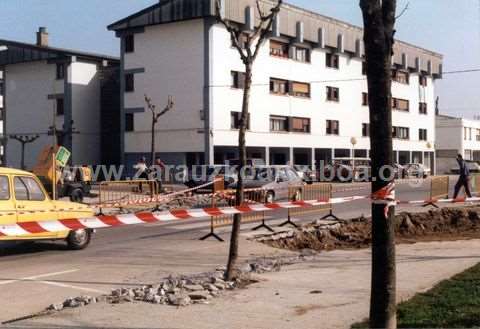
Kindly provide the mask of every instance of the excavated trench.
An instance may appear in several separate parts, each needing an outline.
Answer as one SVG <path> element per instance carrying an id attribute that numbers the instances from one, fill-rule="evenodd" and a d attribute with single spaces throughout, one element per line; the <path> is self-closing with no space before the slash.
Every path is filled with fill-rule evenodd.
<path id="1" fill-rule="evenodd" d="M 434 210 L 424 213 L 400 213 L 395 218 L 396 243 L 413 243 L 417 242 L 471 239 L 480 238 L 480 207 L 472 207 L 470 208 L 446 208 L 439 210 Z M 320 251 L 339 249 L 357 249 L 369 247 L 371 243 L 371 219 L 359 218 L 346 222 L 327 223 L 318 222 L 307 225 L 298 230 L 257 237 L 256 241 L 264 243 L 273 247 L 297 251 L 305 249 L 310 249 Z"/>

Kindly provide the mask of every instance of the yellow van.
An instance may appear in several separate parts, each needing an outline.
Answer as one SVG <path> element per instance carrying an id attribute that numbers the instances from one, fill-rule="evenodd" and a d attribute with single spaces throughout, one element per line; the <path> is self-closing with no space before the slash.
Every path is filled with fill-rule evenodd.
<path id="1" fill-rule="evenodd" d="M 93 210 L 89 207 L 78 203 L 51 200 L 37 176 L 29 172 L 7 168 L 0 168 L 0 225 L 8 225 L 25 222 L 57 220 L 76 218 L 84 218 L 94 216 Z M 90 242 L 92 234 L 92 230 L 78 230 L 74 231 L 67 231 L 16 236 L 0 237 L 0 241 L 50 240 L 65 240 L 70 248 L 74 250 L 78 250 L 86 248 Z"/>

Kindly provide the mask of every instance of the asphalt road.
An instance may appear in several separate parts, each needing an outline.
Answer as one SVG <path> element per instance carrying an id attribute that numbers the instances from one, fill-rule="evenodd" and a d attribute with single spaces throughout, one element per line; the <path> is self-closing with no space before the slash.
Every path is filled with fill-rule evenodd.
<path id="1" fill-rule="evenodd" d="M 62 242 L 49 242 L 24 245 L 0 245 L 0 303 L 2 307 L 0 314 L 0 322 L 25 316 L 40 311 L 51 303 L 60 302 L 69 297 L 81 295 L 98 295 L 109 292 L 113 288 L 126 285 L 142 285 L 154 282 L 158 279 L 174 273 L 186 274 L 212 270 L 220 264 L 225 264 L 227 252 L 227 244 L 214 241 L 198 241 L 200 237 L 209 232 L 209 220 L 191 220 L 171 223 L 159 223 L 100 230 L 95 236 L 90 247 L 84 251 L 74 252 L 66 250 Z M 402 200 L 420 200 L 427 199 L 431 181 L 427 180 L 414 187 L 405 182 L 397 185 L 397 197 Z M 368 200 L 364 200 L 335 206 L 334 211 L 337 216 L 345 219 L 370 214 L 370 204 Z M 334 186 L 335 196 L 370 195 L 370 184 L 340 184 Z M 285 212 L 268 214 L 269 224 L 276 225 L 285 219 Z M 250 230 L 255 223 L 244 226 L 243 234 L 250 234 Z M 311 221 L 319 217 L 312 216 L 295 220 L 302 221 Z M 228 228 L 219 230 L 224 238 L 228 238 Z"/>

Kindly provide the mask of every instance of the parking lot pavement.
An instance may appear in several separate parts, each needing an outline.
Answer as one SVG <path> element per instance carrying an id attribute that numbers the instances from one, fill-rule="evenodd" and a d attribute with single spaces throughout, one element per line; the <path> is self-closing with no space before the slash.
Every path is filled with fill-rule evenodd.
<path id="1" fill-rule="evenodd" d="M 225 264 L 228 251 L 228 244 L 215 241 L 198 241 L 199 238 L 207 233 L 209 228 L 209 219 L 201 219 L 149 225 L 142 225 L 99 230 L 89 248 L 83 251 L 75 252 L 66 250 L 63 243 L 40 243 L 28 245 L 0 247 L 0 258 L 2 269 L 0 273 L 0 303 L 2 307 L 0 321 L 4 321 L 38 312 L 50 304 L 62 301 L 68 297 L 80 295 L 98 295 L 123 284 L 140 285 L 151 283 L 170 274 L 181 273 L 187 274 L 213 270 L 216 266 Z M 334 211 L 339 217 L 344 219 L 363 215 L 369 216 L 371 203 L 367 200 L 335 206 Z M 243 240 L 241 250 L 243 259 L 256 255 L 265 255 L 285 252 Z M 424 199 L 427 194 L 429 184 L 426 180 L 420 187 L 413 189 L 406 184 L 398 185 L 397 190 L 400 198 L 417 199 Z M 274 228 L 286 217 L 285 211 L 267 213 L 270 222 Z M 335 194 L 336 196 L 361 195 L 368 195 L 368 189 L 362 193 L 355 191 L 347 191 Z M 221 236 L 228 241 L 230 231 L 228 226 L 219 230 Z M 320 216 L 308 216 L 294 220 L 305 222 L 319 219 Z M 256 223 L 243 226 L 243 236 L 250 235 L 250 230 Z M 423 207 L 402 207 L 398 209 L 424 211 Z"/>
<path id="2" fill-rule="evenodd" d="M 371 255 L 368 249 L 361 250 L 338 250 L 319 254 L 314 261 L 286 267 L 281 272 L 259 275 L 260 281 L 249 288 L 235 291 L 212 301 L 210 305 L 198 305 L 190 307 L 180 308 L 142 303 L 130 303 L 115 305 L 99 304 L 77 309 L 71 309 L 49 316 L 23 321 L 9 327 L 18 329 L 35 328 L 117 328 L 182 328 L 213 329 L 274 328 L 278 329 L 301 328 L 349 328 L 351 324 L 365 319 L 368 315 L 368 303 L 370 295 L 370 270 Z M 397 250 L 397 295 L 399 301 L 407 299 L 419 291 L 425 291 L 440 281 L 448 278 L 478 263 L 480 240 L 468 240 L 398 245 Z"/>

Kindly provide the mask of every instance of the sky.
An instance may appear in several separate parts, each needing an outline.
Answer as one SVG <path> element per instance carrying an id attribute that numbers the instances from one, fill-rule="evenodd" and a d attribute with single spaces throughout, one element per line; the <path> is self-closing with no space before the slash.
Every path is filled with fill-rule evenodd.
<path id="1" fill-rule="evenodd" d="M 105 26 L 157 2 L 159 0 L 84 0 L 80 1 L 62 0 L 0 0 L 0 38 L 34 43 L 35 33 L 39 26 L 46 26 L 50 34 L 50 44 L 54 46 L 114 55 L 119 55 L 119 42 L 112 32 L 108 31 Z M 396 27 L 398 39 L 444 54 L 444 72 L 461 70 L 480 69 L 480 0 L 398 0 L 398 13 L 409 4 L 406 12 L 398 19 Z M 476 73 L 445 74 L 443 79 L 437 82 L 437 94 L 440 98 L 441 113 L 470 118 L 480 114 L 480 72 Z M 360 0 L 287 0 L 287 2 L 339 19 L 361 26 L 362 18 L 358 4 Z"/>

